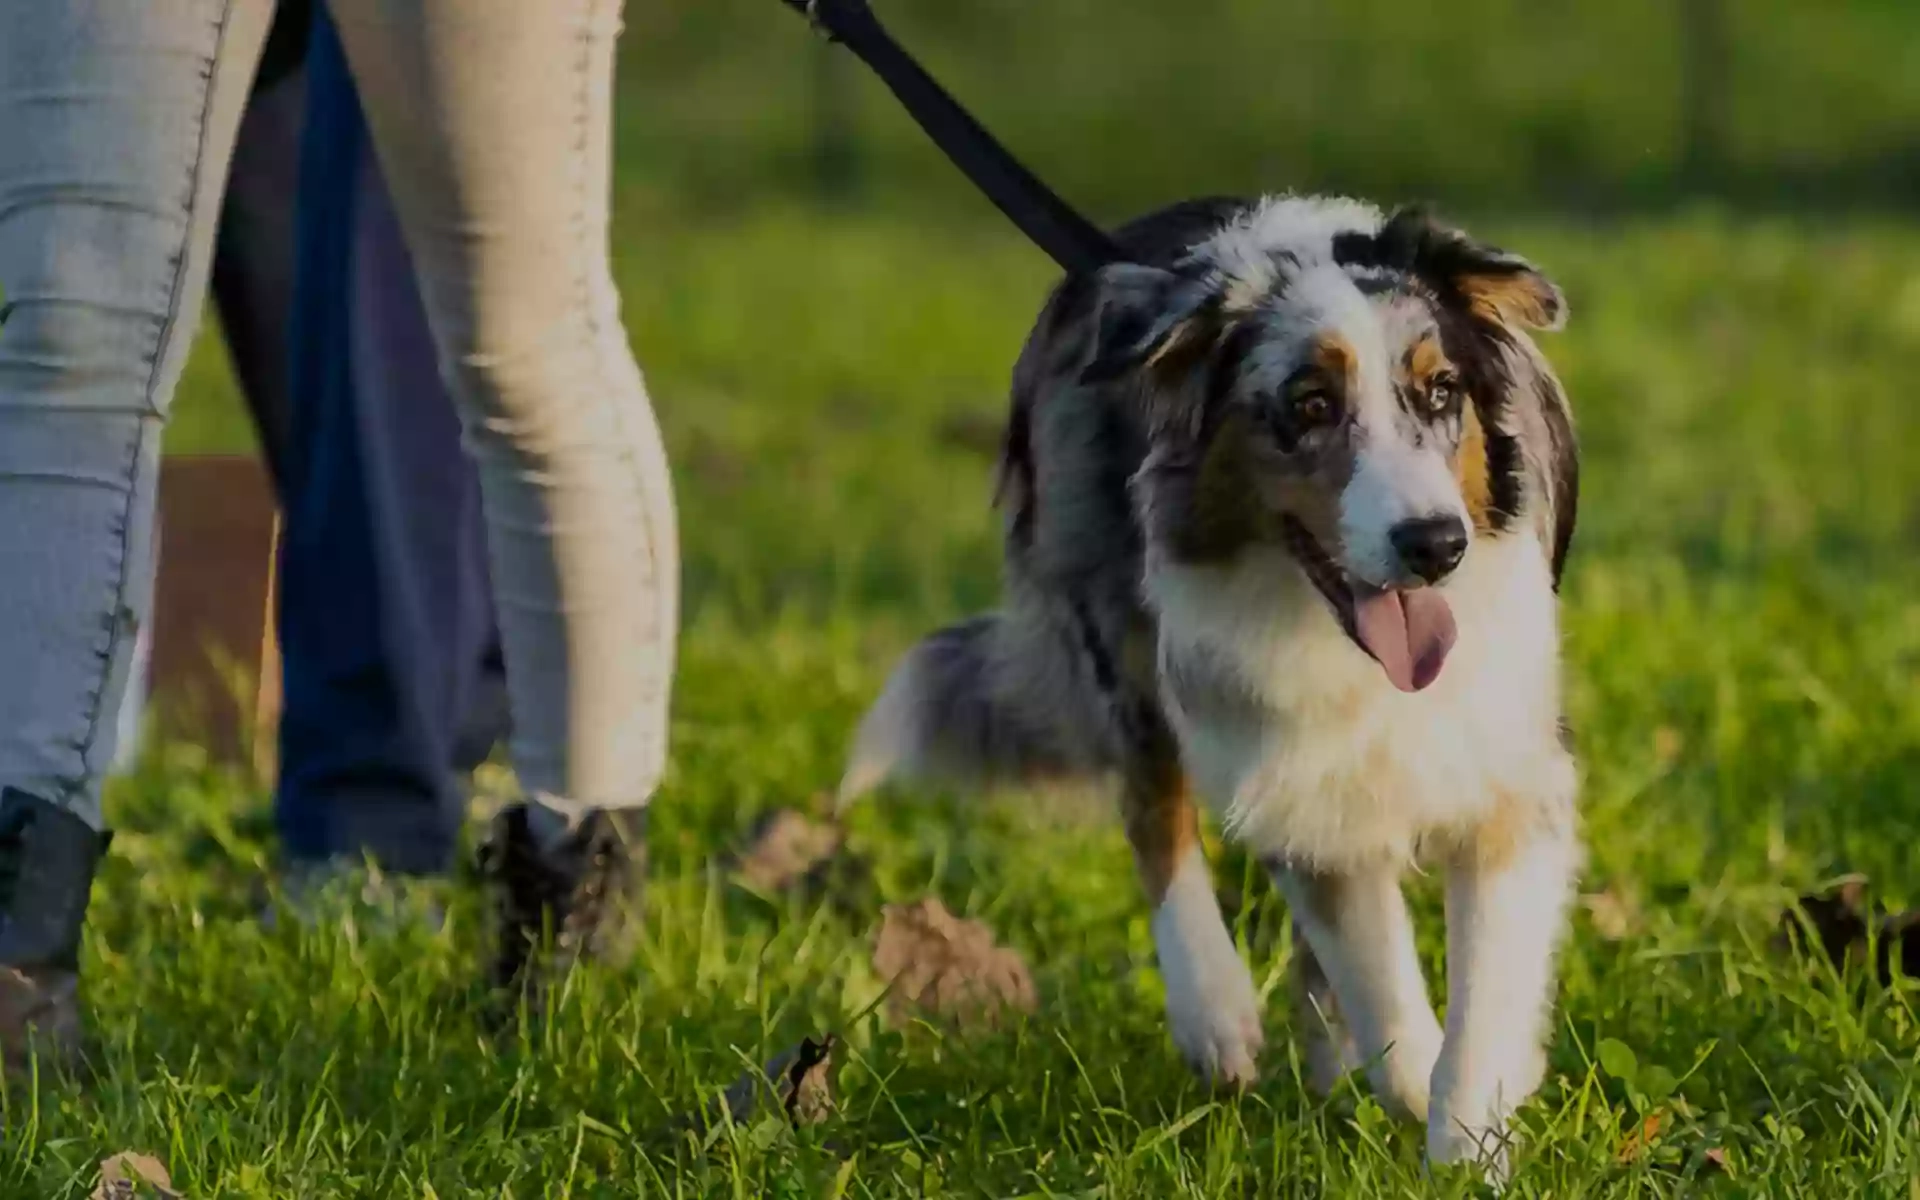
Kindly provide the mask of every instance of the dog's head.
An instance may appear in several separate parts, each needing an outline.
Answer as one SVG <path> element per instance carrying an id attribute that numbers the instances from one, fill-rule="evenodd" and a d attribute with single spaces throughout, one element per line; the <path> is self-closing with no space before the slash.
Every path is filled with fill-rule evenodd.
<path id="1" fill-rule="evenodd" d="M 1136 483 L 1145 527 L 1156 552 L 1189 562 L 1223 561 L 1254 541 L 1285 544 L 1351 638 L 1404 690 L 1419 691 L 1437 678 L 1454 638 L 1453 617 L 1439 587 L 1465 559 L 1475 537 L 1497 531 L 1512 515 L 1518 456 L 1498 424 L 1510 387 L 1505 350 L 1529 328 L 1557 328 L 1565 306 L 1558 288 L 1526 261 L 1482 244 L 1414 209 L 1383 219 L 1361 207 L 1289 200 L 1268 202 L 1215 234 L 1170 268 L 1121 263 L 1101 271 L 1096 327 L 1081 378 L 1088 383 L 1134 380 L 1147 407 L 1151 446 Z"/>

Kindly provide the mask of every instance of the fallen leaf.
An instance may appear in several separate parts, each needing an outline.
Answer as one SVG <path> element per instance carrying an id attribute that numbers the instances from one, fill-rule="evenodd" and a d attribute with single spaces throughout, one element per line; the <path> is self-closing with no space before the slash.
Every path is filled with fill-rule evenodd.
<path id="1" fill-rule="evenodd" d="M 811 819 L 793 809 L 781 809 L 768 814 L 757 823 L 746 845 L 734 858 L 731 869 L 746 885 L 765 892 L 778 892 L 796 884 L 839 851 L 845 839 L 838 828 Z"/>
<path id="2" fill-rule="evenodd" d="M 1030 1013 L 1036 1006 L 1036 993 L 1028 966 L 1018 952 L 998 946 L 990 929 L 981 922 L 954 917 L 937 898 L 928 898 L 911 905 L 887 905 L 878 934 L 872 961 L 879 976 L 893 985 L 887 1000 L 888 1013 L 897 1023 L 906 1024 L 917 1010 L 953 1019 L 994 1021 L 1006 1008 Z"/>
<path id="3" fill-rule="evenodd" d="M 92 1200 L 132 1200 L 143 1195 L 152 1195 L 167 1200 L 180 1200 L 180 1193 L 173 1190 L 168 1172 L 158 1160 L 150 1156 L 133 1152 L 122 1152 L 102 1161 L 100 1166 L 101 1180 L 92 1195 Z"/>
<path id="4" fill-rule="evenodd" d="M 1783 917 L 1775 945 L 1791 948 L 1803 948 L 1807 941 L 1799 913 L 1803 913 L 1820 950 L 1836 967 L 1863 962 L 1870 940 L 1877 944 L 1874 963 L 1875 975 L 1882 984 L 1891 982 L 1896 961 L 1904 975 L 1920 978 L 1920 909 L 1889 915 L 1868 902 L 1865 880 L 1853 877 L 1825 894 L 1804 896 L 1797 903 L 1798 912 L 1790 909 Z M 1870 939 L 1870 931 L 1878 935 Z"/>
<path id="5" fill-rule="evenodd" d="M 1892 975 L 1892 963 L 1897 960 L 1900 964 L 1901 972 L 1910 978 L 1920 979 L 1920 910 L 1909 911 L 1884 918 L 1881 927 L 1877 971 L 1882 982 L 1890 982 Z"/>
<path id="6" fill-rule="evenodd" d="M 816 1124 L 831 1115 L 835 1108 L 830 1089 L 831 1058 L 837 1039 L 829 1033 L 817 1040 L 809 1037 L 798 1046 L 775 1057 L 761 1071 L 748 1071 L 723 1094 L 722 1103 L 736 1125 L 747 1123 L 770 1093 L 784 1116 L 795 1126 Z"/>
<path id="7" fill-rule="evenodd" d="M 1670 1121 L 1670 1114 L 1663 1109 L 1649 1114 L 1631 1131 L 1623 1138 L 1616 1151 L 1616 1160 L 1624 1164 L 1636 1161 L 1646 1154 L 1657 1142 Z"/>
<path id="8" fill-rule="evenodd" d="M 1809 925 L 1818 949 L 1837 964 L 1845 962 L 1858 944 L 1864 944 L 1868 928 L 1865 906 L 1864 880 L 1849 880 L 1826 893 L 1802 896 L 1782 917 L 1777 943 L 1804 949 Z"/>
<path id="9" fill-rule="evenodd" d="M 877 900 L 870 887 L 872 869 L 866 859 L 847 850 L 843 831 L 837 824 L 822 822 L 793 809 L 779 809 L 760 818 L 744 846 L 729 856 L 724 868 L 738 883 L 765 898 L 792 893 L 811 901 L 824 901 L 851 915 L 869 915 Z"/>
<path id="10" fill-rule="evenodd" d="M 1607 888 L 1597 892 L 1584 894 L 1580 902 L 1595 930 L 1601 937 L 1609 941 L 1620 941 L 1631 935 L 1639 927 L 1641 915 L 1638 903 L 1632 894 L 1611 888 Z"/>

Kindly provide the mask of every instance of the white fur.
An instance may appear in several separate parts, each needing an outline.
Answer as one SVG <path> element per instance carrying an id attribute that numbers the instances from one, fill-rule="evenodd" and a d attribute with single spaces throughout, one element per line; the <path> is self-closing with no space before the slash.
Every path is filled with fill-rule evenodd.
<path id="1" fill-rule="evenodd" d="M 1558 621 L 1548 566 L 1537 539 L 1520 533 L 1477 541 L 1445 588 L 1460 634 L 1439 679 L 1423 693 L 1401 694 L 1350 640 L 1293 561 L 1277 551 L 1252 553 L 1232 567 L 1197 569 L 1150 562 L 1146 590 L 1160 613 L 1162 677 L 1178 678 L 1181 659 L 1237 664 L 1244 674 L 1239 694 L 1168 686 L 1166 702 L 1201 795 L 1222 812 L 1230 832 L 1271 861 L 1294 864 L 1275 875 L 1331 984 L 1358 1055 L 1384 1100 L 1428 1123 L 1429 1153 L 1437 1162 L 1484 1154 L 1496 1171 L 1504 1161 L 1503 1122 L 1539 1083 L 1553 961 L 1576 863 L 1574 765 L 1559 738 Z M 1399 871 L 1426 845 L 1449 846 L 1449 1021 L 1442 1038 L 1426 997 L 1398 884 Z M 1521 840 L 1519 851 L 1490 869 L 1470 849 L 1474 827 L 1496 817 Z"/>
<path id="2" fill-rule="evenodd" d="M 1543 1044 L 1553 989 L 1553 960 L 1563 932 L 1579 855 L 1570 820 L 1556 825 L 1491 871 L 1465 856 L 1451 870 L 1447 892 L 1449 1008 L 1444 1046 L 1433 1076 L 1428 1129 L 1428 1157 L 1440 1162 L 1479 1157 L 1499 1168 L 1506 1162 L 1505 1123 L 1512 1110 L 1536 1090 L 1544 1070 Z"/>
<path id="3" fill-rule="evenodd" d="M 1382 223 L 1381 211 L 1373 205 L 1347 198 L 1268 196 L 1238 219 L 1225 226 L 1194 248 L 1193 257 L 1215 263 L 1226 276 L 1256 287 L 1264 280 L 1269 287 L 1278 277 L 1272 251 L 1283 248 L 1293 251 L 1302 262 L 1331 261 L 1333 237 L 1352 231 L 1376 231 Z"/>
<path id="4" fill-rule="evenodd" d="M 1390 425 L 1356 457 L 1355 471 L 1340 497 L 1341 564 L 1348 573 L 1377 587 L 1398 583 L 1406 574 L 1391 538 L 1393 527 L 1407 520 L 1452 516 L 1471 526 L 1454 477 L 1443 453 L 1434 445 L 1415 447 Z"/>
<path id="5" fill-rule="evenodd" d="M 1151 924 L 1166 991 L 1166 1003 L 1172 1036 L 1183 1057 L 1206 1078 L 1217 1083 L 1242 1086 L 1255 1080 L 1257 1055 L 1264 1041 L 1259 1003 L 1249 970 L 1239 955 L 1220 914 L 1203 854 L 1194 846 L 1182 859 Z"/>
<path id="6" fill-rule="evenodd" d="M 1455 614 L 1459 638 L 1438 679 L 1422 693 L 1399 693 L 1372 660 L 1347 638 L 1321 596 L 1283 549 L 1256 549 L 1230 567 L 1197 568 L 1150 562 L 1145 589 L 1159 613 L 1162 668 L 1185 655 L 1238 665 L 1247 693 L 1245 705 L 1194 711 L 1193 698 L 1169 688 L 1165 701 L 1199 792 L 1221 814 L 1229 832 L 1261 855 L 1330 870 L 1412 860 L 1423 841 L 1467 830 L 1501 803 L 1555 807 L 1571 802 L 1575 770 L 1558 737 L 1559 691 L 1557 613 L 1545 553 L 1533 537 L 1518 533 L 1476 541 L 1456 573 L 1441 586 Z"/>
<path id="7" fill-rule="evenodd" d="M 1442 1044 L 1442 1031 L 1429 1001 L 1415 949 L 1413 927 L 1400 891 L 1397 870 L 1380 867 L 1350 876 L 1334 886 L 1317 886 L 1313 880 L 1286 868 L 1275 869 L 1274 879 L 1333 989 L 1357 1065 L 1366 1065 L 1372 1086 L 1385 1102 L 1416 1121 L 1428 1118 L 1430 1081 Z"/>

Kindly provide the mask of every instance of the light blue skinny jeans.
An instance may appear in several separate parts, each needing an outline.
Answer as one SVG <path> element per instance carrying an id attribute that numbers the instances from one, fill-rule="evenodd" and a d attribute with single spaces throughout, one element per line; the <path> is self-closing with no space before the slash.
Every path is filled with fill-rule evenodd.
<path id="1" fill-rule="evenodd" d="M 678 618 L 678 548 L 671 482 L 656 422 L 622 325 L 608 255 L 612 88 L 621 0 L 329 0 L 407 241 L 443 372 L 479 469 L 513 715 L 514 766 L 550 829 L 589 808 L 645 804 L 663 770 Z M 103 828 L 100 781 L 111 763 L 135 636 L 149 614 L 157 469 L 163 425 L 201 313 L 228 159 L 273 8 L 272 0 L 8 0 L 0 5 L 0 288 L 13 311 L 0 333 L 0 787 L 22 788 Z"/>

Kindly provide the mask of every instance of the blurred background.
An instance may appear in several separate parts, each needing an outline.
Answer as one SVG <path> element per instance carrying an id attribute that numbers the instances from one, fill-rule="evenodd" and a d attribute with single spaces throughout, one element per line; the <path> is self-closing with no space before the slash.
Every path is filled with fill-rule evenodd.
<path id="1" fill-rule="evenodd" d="M 878 7 L 906 44 L 1053 183 L 1100 216 L 1118 219 L 1182 193 L 1288 187 L 1396 197 L 1423 194 L 1457 209 L 1601 214 L 1664 208 L 1705 198 L 1765 210 L 1911 206 L 1920 196 L 1920 14 L 1908 0 L 1462 0 L 1439 5 L 1397 0 L 1187 0 L 1179 5 L 1087 0 L 882 0 Z M 988 215 L 852 57 L 819 44 L 800 46 L 772 0 L 706 0 L 629 4 L 624 154 L 649 164 L 650 185 L 711 214 L 784 197 L 976 218 Z"/>

